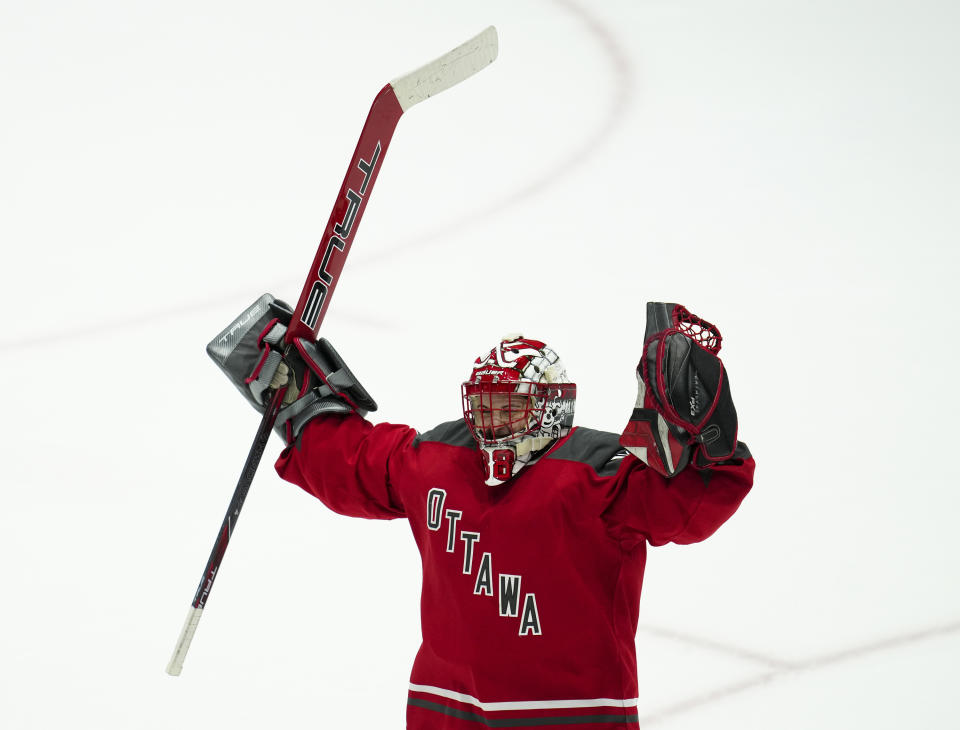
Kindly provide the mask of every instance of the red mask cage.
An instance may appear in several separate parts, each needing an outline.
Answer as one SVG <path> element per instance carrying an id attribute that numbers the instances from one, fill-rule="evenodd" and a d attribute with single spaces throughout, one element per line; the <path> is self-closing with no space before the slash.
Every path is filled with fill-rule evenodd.
<path id="1" fill-rule="evenodd" d="M 540 431 L 546 403 L 545 394 L 540 393 L 541 387 L 533 383 L 507 382 L 468 382 L 462 384 L 462 403 L 465 422 L 480 445 L 491 447 L 515 441 L 522 437 Z"/>

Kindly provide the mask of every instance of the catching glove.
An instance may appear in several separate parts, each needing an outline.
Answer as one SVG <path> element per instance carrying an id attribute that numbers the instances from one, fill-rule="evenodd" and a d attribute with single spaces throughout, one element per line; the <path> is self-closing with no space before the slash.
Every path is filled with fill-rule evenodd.
<path id="1" fill-rule="evenodd" d="M 694 315 L 682 305 L 649 301 L 643 355 L 637 367 L 638 395 L 634 410 L 620 440 L 621 445 L 664 476 L 671 477 L 684 468 L 692 458 L 699 469 L 733 458 L 737 445 L 737 418 L 725 369 L 717 354 L 721 348 L 722 337 L 716 327 Z"/>
<path id="2" fill-rule="evenodd" d="M 362 416 L 378 407 L 329 342 L 322 338 L 315 342 L 300 338 L 295 339 L 284 359 L 284 338 L 293 310 L 285 303 L 265 293 L 207 345 L 208 354 L 255 409 L 262 413 L 276 388 L 287 387 L 274 429 L 288 444 L 294 442 L 308 421 L 321 413 L 357 411 Z"/>

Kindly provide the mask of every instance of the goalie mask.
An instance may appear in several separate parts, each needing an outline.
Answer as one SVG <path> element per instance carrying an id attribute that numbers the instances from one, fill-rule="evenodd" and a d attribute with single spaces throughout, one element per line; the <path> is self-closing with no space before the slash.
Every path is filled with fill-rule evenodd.
<path id="1" fill-rule="evenodd" d="M 461 386 L 464 418 L 484 457 L 487 485 L 496 486 L 508 480 L 534 459 L 556 439 L 565 436 L 572 426 L 577 385 L 569 381 L 564 367 L 556 353 L 540 341 L 525 338 L 521 335 L 509 335 L 487 354 L 477 358 L 468 381 Z"/>

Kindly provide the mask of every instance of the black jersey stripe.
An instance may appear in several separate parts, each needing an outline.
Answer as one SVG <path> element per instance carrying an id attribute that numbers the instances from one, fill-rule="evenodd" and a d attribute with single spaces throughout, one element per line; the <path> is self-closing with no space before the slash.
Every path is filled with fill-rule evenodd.
<path id="1" fill-rule="evenodd" d="M 600 724 L 625 726 L 629 723 L 639 723 L 639 714 L 623 715 L 612 714 L 600 715 L 576 715 L 541 717 L 491 718 L 481 714 L 448 706 L 414 697 L 408 697 L 408 705 L 417 707 L 460 719 L 475 722 L 493 728 L 545 727 L 554 726 L 587 725 L 596 725 Z"/>

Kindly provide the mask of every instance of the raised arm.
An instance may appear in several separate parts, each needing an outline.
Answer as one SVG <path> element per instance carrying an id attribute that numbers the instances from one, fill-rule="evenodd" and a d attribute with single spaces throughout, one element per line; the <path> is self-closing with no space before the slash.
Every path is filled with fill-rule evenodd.
<path id="1" fill-rule="evenodd" d="M 641 532 L 651 544 L 695 542 L 706 538 L 733 514 L 752 485 L 755 463 L 746 445 L 737 440 L 738 421 L 724 364 L 717 355 L 723 338 L 716 327 L 678 304 L 648 302 L 643 354 L 637 367 L 638 397 L 631 418 L 619 442 L 645 465 L 624 466 L 618 491 L 604 515 L 611 522 Z"/>
<path id="2" fill-rule="evenodd" d="M 706 539 L 733 515 L 752 486 L 755 464 L 746 445 L 739 443 L 734 458 L 705 469 L 690 464 L 670 479 L 634 460 L 621 470 L 622 480 L 603 516 L 614 535 L 628 537 L 638 534 L 653 546 L 670 542 L 688 544 Z"/>
<path id="3" fill-rule="evenodd" d="M 417 434 L 405 426 L 374 426 L 363 418 L 367 411 L 377 410 L 375 403 L 328 341 L 296 338 L 285 360 L 280 353 L 292 312 L 287 305 L 266 294 L 251 305 L 208 345 L 208 353 L 236 387 L 256 409 L 262 411 L 273 389 L 286 388 L 274 429 L 287 445 L 276 465 L 281 476 L 305 489 L 337 512 L 352 516 L 387 519 L 405 516 L 401 502 L 389 487 L 388 463 L 393 452 L 406 448 Z"/>
<path id="4" fill-rule="evenodd" d="M 405 426 L 386 424 L 373 425 L 355 413 L 336 415 L 320 415 L 306 425 L 298 442 L 284 450 L 276 464 L 277 472 L 282 478 L 299 486 L 320 500 L 333 511 L 349 516 L 376 519 L 391 519 L 406 516 L 400 497 L 391 486 L 389 471 L 391 458 L 408 448 L 416 435 L 414 430 Z"/>

